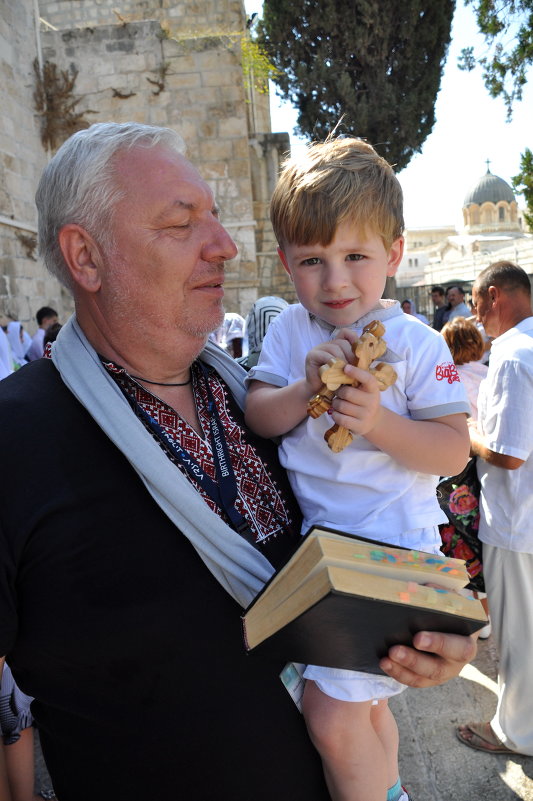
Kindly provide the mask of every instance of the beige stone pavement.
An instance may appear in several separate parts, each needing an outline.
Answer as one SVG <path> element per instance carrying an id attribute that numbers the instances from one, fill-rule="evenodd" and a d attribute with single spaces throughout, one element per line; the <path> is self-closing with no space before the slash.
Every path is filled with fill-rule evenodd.
<path id="1" fill-rule="evenodd" d="M 400 769 L 402 780 L 415 801 L 533 801 L 533 757 L 498 755 L 486 754 L 467 747 L 458 740 L 455 734 L 456 725 L 469 722 L 491 720 L 496 706 L 497 653 L 493 638 L 479 642 L 478 655 L 472 664 L 464 669 L 459 677 L 440 687 L 421 690 L 409 689 L 390 701 L 400 729 Z"/>

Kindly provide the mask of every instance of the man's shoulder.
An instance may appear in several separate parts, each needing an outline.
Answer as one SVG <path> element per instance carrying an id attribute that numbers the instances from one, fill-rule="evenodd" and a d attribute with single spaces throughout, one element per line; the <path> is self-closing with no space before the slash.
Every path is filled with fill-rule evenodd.
<path id="1" fill-rule="evenodd" d="M 16 417 L 25 416 L 29 422 L 35 415 L 40 416 L 41 410 L 48 410 L 58 403 L 60 398 L 72 396 L 61 379 L 53 363 L 49 359 L 41 358 L 27 364 L 9 376 L 0 381 L 0 407 L 4 421 L 7 415 Z"/>

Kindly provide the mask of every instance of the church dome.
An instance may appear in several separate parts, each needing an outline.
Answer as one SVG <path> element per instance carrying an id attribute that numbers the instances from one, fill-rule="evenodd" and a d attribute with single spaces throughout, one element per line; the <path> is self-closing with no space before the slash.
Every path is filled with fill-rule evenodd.
<path id="1" fill-rule="evenodd" d="M 496 204 L 500 201 L 504 201 L 511 203 L 515 201 L 515 197 L 512 189 L 508 183 L 501 178 L 493 174 L 487 168 L 487 173 L 479 179 L 479 180 L 466 195 L 464 201 L 463 206 L 467 206 L 470 204 L 476 204 L 480 205 L 486 202 L 491 202 Z"/>

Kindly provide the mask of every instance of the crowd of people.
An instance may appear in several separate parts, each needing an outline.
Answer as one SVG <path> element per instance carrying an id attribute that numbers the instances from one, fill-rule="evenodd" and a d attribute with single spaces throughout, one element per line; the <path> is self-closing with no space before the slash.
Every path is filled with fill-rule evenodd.
<path id="1" fill-rule="evenodd" d="M 4 378 L 31 361 L 41 358 L 48 343 L 54 341 L 60 329 L 57 312 L 49 306 L 39 308 L 36 314 L 37 330 L 32 338 L 19 320 L 6 320 L 5 324 L 0 325 L 0 379 Z"/>
<path id="2" fill-rule="evenodd" d="M 223 309 L 224 263 L 236 255 L 236 246 L 220 221 L 212 190 L 181 152 L 181 142 L 173 130 L 134 123 L 98 123 L 71 136 L 45 168 L 37 193 L 40 251 L 47 267 L 73 294 L 76 313 L 61 327 L 50 307 L 38 310 L 38 329 L 31 343 L 19 322 L 9 321 L 0 351 L 9 353 L 5 378 L 0 383 L 0 449 L 11 469 L 3 475 L 0 511 L 0 653 L 6 657 L 0 753 L 0 797 L 9 801 L 33 801 L 33 787 L 22 786 L 13 748 L 35 720 L 58 800 L 75 801 L 188 797 L 249 800 L 409 801 L 398 770 L 398 731 L 386 699 L 406 688 L 436 686 L 455 676 L 476 655 L 476 638 L 420 631 L 411 645 L 393 646 L 380 661 L 382 676 L 307 665 L 301 715 L 278 678 L 284 664 L 245 655 L 239 615 L 293 551 L 308 526 L 319 524 L 421 550 L 439 553 L 445 516 L 435 494 L 439 477 L 459 474 L 473 453 L 481 486 L 479 533 L 492 627 L 500 652 L 499 705 L 491 722 L 467 722 L 456 731 L 463 744 L 486 752 L 533 754 L 528 665 L 533 642 L 533 612 L 530 608 L 532 426 L 528 418 L 533 395 L 533 323 L 529 277 L 511 262 L 496 262 L 475 278 L 470 309 L 459 286 L 432 288 L 434 324 L 418 316 L 413 302 L 382 299 L 386 278 L 394 275 L 403 255 L 402 191 L 391 167 L 364 140 L 332 137 L 285 163 L 270 206 L 280 257 L 298 296 L 297 304 L 272 296 L 258 299 L 245 319 Z M 383 322 L 396 383 L 383 393 L 375 376 L 349 363 L 352 345 L 370 320 Z M 348 381 L 335 392 L 327 415 L 312 420 L 305 409 L 321 384 L 319 368 L 333 356 L 345 359 Z M 329 450 L 322 435 L 331 422 L 350 431 L 352 442 L 341 455 Z M 43 482 L 34 452 L 48 453 L 53 485 Z"/>

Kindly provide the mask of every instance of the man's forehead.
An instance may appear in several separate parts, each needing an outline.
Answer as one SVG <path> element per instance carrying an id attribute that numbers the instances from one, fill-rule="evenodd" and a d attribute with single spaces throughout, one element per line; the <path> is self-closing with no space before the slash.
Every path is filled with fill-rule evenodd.
<path id="1" fill-rule="evenodd" d="M 213 190 L 202 177 L 194 165 L 183 155 L 166 147 L 156 146 L 151 148 L 135 147 L 128 151 L 117 153 L 116 164 L 119 180 L 131 186 L 141 186 L 143 194 L 147 199 L 151 191 L 164 203 L 164 207 L 170 211 L 178 207 L 193 210 L 199 206 L 215 206 Z"/>

